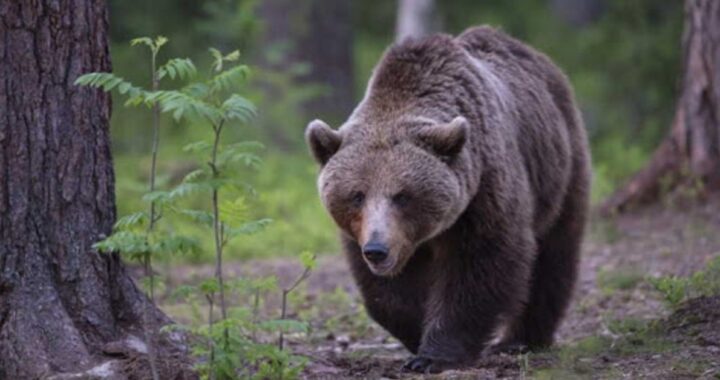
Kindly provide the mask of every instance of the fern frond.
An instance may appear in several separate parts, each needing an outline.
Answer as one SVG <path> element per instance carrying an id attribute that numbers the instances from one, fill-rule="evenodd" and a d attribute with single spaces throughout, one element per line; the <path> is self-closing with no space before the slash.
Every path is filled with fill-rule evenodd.
<path id="1" fill-rule="evenodd" d="M 95 72 L 91 73 L 85 74 L 76 79 L 74 83 L 76 85 L 93 87 L 98 88 L 102 88 L 102 91 L 109 92 L 117 87 L 120 94 L 127 94 L 131 97 L 143 92 L 140 88 L 135 86 L 130 82 L 125 80 L 121 77 L 117 76 L 112 73 L 100 72 Z"/>
<path id="2" fill-rule="evenodd" d="M 143 233 L 127 231 L 119 231 L 104 240 L 94 244 L 93 247 L 99 251 L 105 253 L 118 252 L 125 255 L 129 255 L 131 258 L 135 259 L 149 252 L 146 235 Z"/>
<path id="3" fill-rule="evenodd" d="M 186 145 L 181 149 L 185 152 L 192 153 L 201 153 L 208 152 L 212 148 L 212 144 L 207 141 L 203 140 L 198 141 Z"/>
<path id="4" fill-rule="evenodd" d="M 205 118 L 215 125 L 222 117 L 222 111 L 198 98 L 192 96 L 181 91 L 171 90 L 162 90 L 149 93 L 145 98 L 146 103 L 153 104 L 157 101 L 161 106 L 161 112 L 172 113 L 175 119 L 179 120 L 186 115 L 193 117 Z"/>
<path id="5" fill-rule="evenodd" d="M 209 227 L 212 226 L 214 219 L 213 215 L 209 212 L 205 211 L 188 209 L 180 209 L 175 212 L 186 217 L 192 221 Z"/>
<path id="6" fill-rule="evenodd" d="M 146 225 L 149 221 L 149 218 L 146 212 L 138 212 L 124 216 L 118 219 L 114 226 L 114 230 L 128 230 L 133 228 L 142 227 Z"/>
<path id="7" fill-rule="evenodd" d="M 238 65 L 220 72 L 209 80 L 208 84 L 212 93 L 216 93 L 221 91 L 230 89 L 234 86 L 238 85 L 244 81 L 249 74 L 249 68 L 244 65 Z"/>
<path id="8" fill-rule="evenodd" d="M 150 248 L 152 252 L 167 254 L 184 253 L 184 254 L 201 252 L 200 244 L 198 240 L 186 236 L 178 235 L 176 236 L 166 236 L 153 242 Z"/>
<path id="9" fill-rule="evenodd" d="M 166 64 L 162 65 L 157 71 L 159 80 L 167 76 L 174 80 L 177 77 L 184 80 L 194 77 L 198 71 L 190 58 L 174 58 L 169 60 Z"/>
<path id="10" fill-rule="evenodd" d="M 236 120 L 242 123 L 248 123 L 255 117 L 257 112 L 255 107 L 252 102 L 241 96 L 233 94 L 222 104 L 221 109 L 228 120 Z"/>
<path id="11" fill-rule="evenodd" d="M 247 167 L 254 169 L 259 169 L 262 162 L 261 158 L 257 155 L 250 152 L 245 152 L 227 151 L 221 153 L 218 157 L 218 166 L 223 166 L 227 164 L 236 163 L 241 163 Z"/>
<path id="12" fill-rule="evenodd" d="M 259 232 L 266 228 L 273 220 L 266 218 L 258 220 L 244 223 L 237 227 L 231 227 L 227 228 L 225 235 L 229 241 L 230 240 L 241 235 L 251 235 Z"/>
<path id="13" fill-rule="evenodd" d="M 154 43 L 152 39 L 148 37 L 141 37 L 130 40 L 130 44 L 131 46 L 135 46 L 141 44 L 143 44 L 151 48 L 155 47 L 154 46 Z"/>
<path id="14" fill-rule="evenodd" d="M 173 200 L 186 197 L 190 195 L 205 192 L 211 191 L 213 188 L 211 183 L 205 182 L 186 182 L 179 185 L 168 194 L 169 199 Z"/>
<path id="15" fill-rule="evenodd" d="M 240 225 L 246 221 L 249 211 L 249 207 L 244 198 L 239 197 L 232 201 L 224 201 L 219 204 L 219 217 L 222 222 L 230 226 L 236 226 Z"/>

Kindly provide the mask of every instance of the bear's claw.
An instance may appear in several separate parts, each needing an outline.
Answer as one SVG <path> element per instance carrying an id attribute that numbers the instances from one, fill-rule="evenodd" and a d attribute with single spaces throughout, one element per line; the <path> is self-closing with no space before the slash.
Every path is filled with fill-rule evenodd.
<path id="1" fill-rule="evenodd" d="M 402 368 L 403 372 L 412 372 L 429 374 L 430 373 L 439 373 L 443 371 L 446 366 L 439 362 L 429 358 L 420 356 L 415 356 L 407 361 Z"/>
<path id="2" fill-rule="evenodd" d="M 402 368 L 403 371 L 410 372 L 423 373 L 427 373 L 429 369 L 432 365 L 432 360 L 424 357 L 417 356 L 412 358 L 405 363 Z"/>

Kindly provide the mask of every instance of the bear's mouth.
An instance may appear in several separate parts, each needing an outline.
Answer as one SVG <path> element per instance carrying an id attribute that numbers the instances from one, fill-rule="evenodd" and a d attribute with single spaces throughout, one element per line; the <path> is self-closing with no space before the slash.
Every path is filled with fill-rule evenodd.
<path id="1" fill-rule="evenodd" d="M 396 267 L 394 258 L 389 258 L 381 263 L 377 264 L 372 263 L 365 259 L 365 261 L 372 273 L 378 276 L 387 277 L 391 277 L 399 273 L 401 271 Z"/>
<path id="2" fill-rule="evenodd" d="M 365 259 L 365 262 L 372 273 L 377 276 L 384 277 L 393 277 L 399 275 L 402 271 L 409 257 L 400 253 L 395 254 L 391 253 L 386 260 L 380 263 L 375 264 Z"/>

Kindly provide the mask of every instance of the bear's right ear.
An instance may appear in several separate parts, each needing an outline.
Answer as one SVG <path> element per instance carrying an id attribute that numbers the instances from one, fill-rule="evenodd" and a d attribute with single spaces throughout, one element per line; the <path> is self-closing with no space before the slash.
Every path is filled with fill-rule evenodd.
<path id="1" fill-rule="evenodd" d="M 342 140 L 340 133 L 332 129 L 323 121 L 316 119 L 309 123 L 306 129 L 305 138 L 312 154 L 316 160 L 321 165 L 325 165 L 330 158 L 337 152 L 340 147 Z"/>
<path id="2" fill-rule="evenodd" d="M 468 133 L 468 122 L 464 117 L 458 116 L 450 122 L 446 124 L 441 124 L 423 127 L 418 133 L 420 140 L 436 153 L 442 156 L 447 156 L 452 157 L 460 153 L 466 142 Z"/>

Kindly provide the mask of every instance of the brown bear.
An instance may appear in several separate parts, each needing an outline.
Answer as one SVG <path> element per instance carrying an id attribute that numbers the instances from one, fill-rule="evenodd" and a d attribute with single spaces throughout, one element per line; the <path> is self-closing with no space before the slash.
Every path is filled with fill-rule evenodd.
<path id="1" fill-rule="evenodd" d="M 562 72 L 544 55 L 497 30 L 479 26 L 454 37 L 443 34 L 402 42 L 389 48 L 372 74 L 365 97 L 337 132 L 318 119 L 309 124 L 305 135 L 312 154 L 321 166 L 318 183 L 321 200 L 340 229 L 344 250 L 370 316 L 417 355 L 404 364 L 407 371 L 434 372 L 470 365 L 483 354 L 511 347 L 537 348 L 549 345 L 569 302 L 577 273 L 580 247 L 588 209 L 590 161 L 587 139 L 569 84 Z"/>

